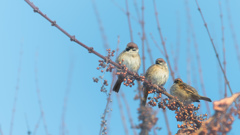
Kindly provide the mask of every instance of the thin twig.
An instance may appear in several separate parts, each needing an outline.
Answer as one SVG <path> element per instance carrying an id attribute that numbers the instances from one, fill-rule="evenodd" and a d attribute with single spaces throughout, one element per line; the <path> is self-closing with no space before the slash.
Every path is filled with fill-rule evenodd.
<path id="1" fill-rule="evenodd" d="M 195 0 L 199 11 L 201 16 L 204 23 L 204 27 L 205 26 L 211 42 L 215 53 L 220 67 L 224 76 L 225 82 L 226 82 L 231 93 L 232 96 L 233 94 L 231 87 L 227 78 L 227 76 L 224 71 L 223 67 L 220 60 L 219 55 L 217 51 L 211 35 L 206 22 L 204 18 L 203 14 L 201 10 L 197 0 Z"/>
<path id="2" fill-rule="evenodd" d="M 115 56 L 117 57 L 119 53 L 119 48 L 120 40 L 120 36 L 117 36 L 117 41 L 116 54 Z M 107 132 L 109 135 L 109 128 L 111 117 L 111 113 L 108 114 L 107 123 L 108 121 L 107 128 Z M 116 77 L 115 72 L 112 73 L 112 77 L 111 88 L 112 88 L 114 81 L 115 83 Z M 109 107 L 110 109 L 112 104 L 109 104 Z M 112 103 L 112 101 L 110 102 Z"/>
<path id="3" fill-rule="evenodd" d="M 188 85 L 191 85 L 191 27 L 188 27 L 187 28 L 187 47 L 186 51 L 187 53 L 188 51 L 186 60 L 187 62 L 187 81 Z M 187 9 L 186 13 L 187 11 L 188 25 L 189 26 L 190 22 L 190 12 L 187 4 L 188 0 L 186 0 Z"/>
<path id="4" fill-rule="evenodd" d="M 36 135 L 38 129 L 42 118 L 42 114 L 40 114 L 40 116 L 37 122 L 33 131 L 33 135 Z"/>
<path id="5" fill-rule="evenodd" d="M 165 57 L 167 61 L 168 65 L 169 68 L 171 73 L 172 78 L 173 82 L 175 78 L 174 76 L 174 73 L 172 69 L 168 54 L 167 53 L 166 47 L 162 32 L 161 31 L 160 23 L 159 22 L 157 9 L 155 0 L 153 0 L 154 9 L 155 11 L 155 15 L 157 23 L 158 31 L 160 35 L 160 39 L 161 39 L 164 50 Z"/>
<path id="6" fill-rule="evenodd" d="M 178 66 L 178 64 L 180 56 L 180 52 L 181 38 L 181 32 L 180 21 L 179 12 L 177 12 L 177 23 L 178 21 L 177 25 L 177 29 L 176 33 L 177 31 L 176 43 L 176 47 L 174 61 L 174 70 L 177 75 L 176 75 L 179 79 L 180 77 L 180 75 L 178 69 L 179 64 Z"/>
<path id="7" fill-rule="evenodd" d="M 167 60 L 167 61 L 171 74 L 173 81 L 175 77 L 174 78 L 174 73 L 171 66 L 167 52 L 164 39 L 163 38 L 162 32 L 161 31 L 160 24 L 159 22 L 157 9 L 155 0 L 153 0 L 154 7 L 156 20 L 157 22 L 158 31 L 160 35 L 160 37 L 162 41 L 162 43 L 164 50 L 165 57 Z M 166 111 L 163 111 L 164 115 L 167 128 L 168 132 L 168 135 L 172 135 L 171 134 L 170 126 L 169 125 L 167 116 Z"/>
<path id="8" fill-rule="evenodd" d="M 225 4 L 227 9 L 227 13 L 228 19 L 227 20 L 229 21 L 229 25 L 233 40 L 235 47 L 237 57 L 239 66 L 240 68 L 240 55 L 239 46 L 236 35 L 235 28 L 234 28 L 231 16 L 231 13 L 229 4 L 229 0 L 226 0 L 226 4 Z"/>
<path id="9" fill-rule="evenodd" d="M 0 134 L 3 135 L 4 135 L 2 129 L 0 124 Z"/>
<path id="10" fill-rule="evenodd" d="M 163 56 L 165 56 L 164 52 L 163 51 L 158 44 L 152 34 L 151 32 L 150 35 L 150 36 L 153 41 L 155 45 Z"/>
<path id="11" fill-rule="evenodd" d="M 27 115 L 25 113 L 25 119 L 27 128 L 28 134 L 29 135 L 31 134 L 30 128 L 29 127 Z"/>
<path id="12" fill-rule="evenodd" d="M 196 55 L 198 66 L 200 81 L 201 86 L 202 90 L 204 96 L 207 96 L 205 87 L 204 82 L 202 70 L 202 67 L 200 57 L 198 46 L 198 44 L 196 40 L 196 37 L 194 29 L 192 22 L 189 8 L 188 4 L 188 0 L 186 0 L 186 7 L 188 22 L 190 27 L 192 31 L 192 33 L 191 31 L 194 43 Z M 204 101 L 206 105 L 207 109 L 209 115 L 211 115 L 211 112 L 209 104 L 207 101 Z"/>
<path id="13" fill-rule="evenodd" d="M 38 67 L 37 69 L 38 65 L 37 67 L 37 61 L 38 53 L 36 53 L 35 68 L 35 76 L 36 90 L 38 98 L 38 102 L 39 106 L 43 121 L 45 131 L 46 135 L 49 135 L 47 126 L 44 112 L 42 105 L 42 103 L 41 98 L 39 85 L 38 80 Z"/>
<path id="14" fill-rule="evenodd" d="M 145 37 L 146 44 L 147 48 L 147 51 L 149 55 L 151 63 L 151 65 L 154 64 L 153 55 L 152 57 L 151 49 L 149 45 L 147 37 Z"/>
<path id="15" fill-rule="evenodd" d="M 95 1 L 96 0 L 92 0 L 92 2 L 95 14 L 99 25 L 99 27 L 101 34 L 103 42 L 104 48 L 107 49 L 109 48 L 109 46 L 106 35 L 104 29 L 101 19 L 99 15 L 99 13 L 96 6 Z"/>
<path id="16" fill-rule="evenodd" d="M 134 6 L 137 14 L 138 20 L 139 24 L 140 22 L 140 14 L 138 9 L 138 5 L 136 0 L 134 0 Z"/>
<path id="17" fill-rule="evenodd" d="M 221 1 L 219 0 L 220 15 L 221 23 L 222 36 L 222 40 L 223 54 L 223 59 L 224 71 L 226 75 L 226 52 L 225 45 L 224 30 L 223 15 Z M 225 81 L 224 85 L 224 89 L 225 93 L 224 91 L 224 97 L 227 97 L 227 85 Z"/>
<path id="18" fill-rule="evenodd" d="M 165 118 L 165 122 L 167 127 L 168 135 L 171 135 L 172 134 L 171 131 L 169 124 L 168 118 L 167 115 L 167 111 L 165 110 L 163 110 L 164 118 Z"/>
<path id="19" fill-rule="evenodd" d="M 116 94 L 117 99 L 119 107 L 121 117 L 121 121 L 122 120 L 125 133 L 127 135 L 129 134 L 128 131 L 125 117 L 123 111 L 123 109 L 119 94 Z"/>
<path id="20" fill-rule="evenodd" d="M 23 53 L 22 49 L 23 45 L 21 43 L 21 49 L 19 55 L 19 62 L 17 76 L 16 88 L 15 90 L 14 101 L 12 111 L 11 122 L 10 127 L 10 131 L 9 135 L 12 135 L 14 123 L 16 108 L 18 97 L 19 90 L 20 76 L 21 72 L 22 58 Z"/>
<path id="21" fill-rule="evenodd" d="M 152 66 L 154 63 L 154 62 L 151 51 L 150 47 L 148 43 L 147 36 L 145 39 L 147 47 L 147 51 L 150 58 L 151 64 Z M 141 132 L 140 133 L 141 135 L 147 133 L 148 133 L 148 129 L 146 128 L 141 128 Z M 146 125 L 148 124 L 148 121 L 143 120 L 143 123 L 141 124 Z M 143 107 L 141 103 L 140 105 L 140 108 L 143 108 L 144 106 Z M 168 121 L 168 119 L 169 118 L 165 117 L 165 120 Z M 154 111 L 152 110 L 145 110 L 148 111 Z M 139 34 L 140 39 L 141 37 L 141 35 Z M 150 113 L 152 112 L 147 112 Z M 164 113 L 166 113 L 165 111 Z"/>
<path id="22" fill-rule="evenodd" d="M 126 0 L 126 8 L 128 21 L 129 29 L 130 32 L 131 42 L 133 42 L 133 38 L 132 29 L 131 25 L 130 14 L 128 6 L 128 0 Z"/>
<path id="23" fill-rule="evenodd" d="M 105 130 L 106 130 L 104 126 L 105 126 L 106 120 L 105 121 L 106 117 L 110 104 L 111 100 L 112 102 L 111 96 L 113 83 L 115 80 L 115 76 L 113 71 L 112 77 L 112 80 L 110 90 L 108 95 L 106 107 L 105 106 L 104 112 L 102 118 L 102 122 L 100 128 L 99 135 L 101 135 L 103 131 L 103 127 L 104 129 Z M 102 39 L 104 44 L 104 48 L 106 49 L 110 48 L 109 47 L 106 35 L 104 29 L 101 19 L 99 15 L 99 13 L 96 6 L 95 1 L 96 0 L 92 0 L 93 5 L 94 9 L 94 11 L 96 15 L 98 22 L 101 33 Z M 107 129 L 108 131 L 108 128 Z"/>
<path id="24" fill-rule="evenodd" d="M 122 8 L 115 0 L 111 0 L 114 5 L 120 9 L 123 13 L 127 15 L 127 11 L 124 11 L 126 10 Z M 138 19 L 134 16 L 131 14 L 129 14 L 132 19 L 137 22 L 138 22 Z"/>
<path id="25" fill-rule="evenodd" d="M 128 103 L 125 97 L 125 95 L 123 91 L 122 90 L 121 95 L 123 100 L 125 105 L 126 105 L 126 108 L 129 119 L 131 126 L 132 130 L 133 128 L 134 135 L 137 135 L 137 133 L 135 129 L 134 123 L 133 122 L 133 118 L 132 117 L 130 108 Z"/>
<path id="26" fill-rule="evenodd" d="M 108 111 L 109 113 L 109 105 L 111 101 L 112 103 L 112 99 L 111 96 L 112 98 L 112 93 L 113 83 L 115 79 L 114 76 L 115 76 L 115 72 L 113 72 L 112 75 L 113 76 L 112 79 L 113 77 L 112 81 L 109 93 L 108 95 L 106 107 L 105 106 L 104 112 L 102 116 L 102 123 L 101 123 L 99 135 L 102 135 L 103 129 L 105 125 L 106 121 L 105 119 L 107 114 Z"/>
<path id="27" fill-rule="evenodd" d="M 59 129 L 63 132 L 60 134 L 65 135 L 66 125 L 65 119 L 67 108 L 68 98 L 70 93 L 72 81 L 72 77 L 74 68 L 74 64 L 73 60 L 69 60 L 71 61 L 69 67 L 67 82 L 67 86 L 65 91 L 64 102 L 62 110 L 62 116 L 61 125 L 61 129 Z"/>
<path id="28" fill-rule="evenodd" d="M 144 0 L 142 0 L 142 9 L 141 7 L 142 11 L 142 17 L 141 21 L 142 33 L 142 55 L 143 69 L 143 74 L 145 74 L 145 52 L 143 51 L 145 51 L 144 47 L 145 33 L 144 22 L 145 24 L 144 19 Z"/>
<path id="29" fill-rule="evenodd" d="M 190 33 L 190 29 L 188 26 L 187 32 L 187 36 L 188 34 L 187 39 L 187 48 L 186 52 L 188 52 L 187 55 L 186 62 L 187 60 L 187 84 L 190 85 L 191 85 L 191 44 Z"/>

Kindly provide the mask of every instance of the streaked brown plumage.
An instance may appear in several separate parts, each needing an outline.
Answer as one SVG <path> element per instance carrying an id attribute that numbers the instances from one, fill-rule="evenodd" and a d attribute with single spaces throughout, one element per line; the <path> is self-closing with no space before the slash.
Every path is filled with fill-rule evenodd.
<path id="1" fill-rule="evenodd" d="M 117 57 L 116 62 L 117 63 L 121 62 L 123 64 L 121 65 L 126 65 L 126 67 L 127 67 L 129 71 L 136 72 L 138 72 L 138 70 L 140 67 L 141 63 L 141 59 L 138 52 L 139 52 L 138 47 L 135 43 L 131 42 L 129 44 L 128 42 L 126 49 Z M 113 88 L 113 91 L 118 92 L 119 92 L 120 87 L 122 82 L 123 82 L 124 77 L 120 75 L 119 74 L 118 79 L 115 84 Z M 117 70 L 117 72 L 121 72 L 121 70 Z M 125 61 L 122 61 L 123 60 Z"/>
<path id="2" fill-rule="evenodd" d="M 210 98 L 202 96 L 199 95 L 196 89 L 189 85 L 188 85 L 185 83 L 179 78 L 178 78 L 174 80 L 174 84 L 171 86 L 170 91 L 171 95 L 176 96 L 179 100 L 184 102 L 186 103 L 197 102 L 201 102 L 198 100 L 203 100 L 207 101 L 212 102 Z"/>
<path id="3" fill-rule="evenodd" d="M 163 86 L 167 81 L 169 76 L 169 72 L 167 64 L 162 58 L 158 58 L 155 63 L 154 65 L 150 66 L 147 70 L 145 74 L 145 78 L 146 80 L 152 82 L 150 83 L 155 84 L 159 86 Z M 147 86 L 145 86 L 144 89 L 144 96 L 142 101 L 142 105 L 145 105 L 147 100 L 148 92 L 150 88 Z"/>

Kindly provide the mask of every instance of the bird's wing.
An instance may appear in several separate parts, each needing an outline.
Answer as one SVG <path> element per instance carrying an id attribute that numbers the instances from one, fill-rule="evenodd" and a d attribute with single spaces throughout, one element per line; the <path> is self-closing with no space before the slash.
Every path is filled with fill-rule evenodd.
<path id="1" fill-rule="evenodd" d="M 152 69 L 154 65 L 151 65 L 147 70 L 144 76 L 146 77 L 144 78 L 149 78 L 147 77 L 151 74 L 149 73 L 152 72 L 151 67 Z"/>
<path id="2" fill-rule="evenodd" d="M 195 94 L 196 92 L 195 88 L 192 87 L 184 83 L 180 83 L 182 84 L 179 84 L 179 87 L 187 92 L 187 93 L 191 94 Z"/>

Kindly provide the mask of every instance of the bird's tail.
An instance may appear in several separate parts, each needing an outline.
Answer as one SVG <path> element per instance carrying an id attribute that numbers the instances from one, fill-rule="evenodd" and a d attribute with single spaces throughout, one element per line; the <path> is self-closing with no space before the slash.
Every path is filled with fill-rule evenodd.
<path id="1" fill-rule="evenodd" d="M 145 106 L 147 101 L 148 93 L 149 88 L 147 86 L 144 90 L 144 96 L 142 100 L 142 106 Z"/>
<path id="2" fill-rule="evenodd" d="M 207 101 L 212 102 L 212 100 L 210 98 L 202 96 L 200 96 L 200 99 L 203 100 Z"/>
<path id="3" fill-rule="evenodd" d="M 113 88 L 113 92 L 114 91 L 118 93 L 120 89 L 121 85 L 121 84 L 123 81 L 119 76 L 118 79 L 115 84 Z"/>

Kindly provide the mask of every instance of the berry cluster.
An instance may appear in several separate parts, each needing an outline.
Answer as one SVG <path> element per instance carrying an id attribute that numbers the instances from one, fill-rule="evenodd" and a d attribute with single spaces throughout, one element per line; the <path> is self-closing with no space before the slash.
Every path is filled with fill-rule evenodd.
<path id="1" fill-rule="evenodd" d="M 127 73 L 128 69 L 126 66 L 127 65 L 122 65 L 123 60 L 124 62 L 124 58 L 121 63 L 121 61 L 120 60 L 119 65 L 123 66 L 122 67 L 122 69 L 118 69 L 118 71 L 120 70 L 121 72 L 117 72 L 116 75 L 118 75 L 124 77 L 123 82 L 124 85 L 127 86 L 131 87 L 135 85 L 134 81 L 136 80 L 140 81 L 144 81 L 145 77 L 146 76 L 140 76 L 136 77 L 132 75 L 128 75 Z"/>
<path id="2" fill-rule="evenodd" d="M 148 97 L 148 100 L 150 100 L 148 103 L 149 105 L 151 105 L 151 106 L 156 106 L 158 102 L 160 103 L 159 100 L 162 97 L 162 94 L 160 92 L 157 97 L 153 97 L 152 99 L 151 97 Z M 160 109 L 161 107 L 159 107 Z M 162 106 L 160 105 L 160 106 Z M 165 108 L 164 109 L 165 109 Z"/>

